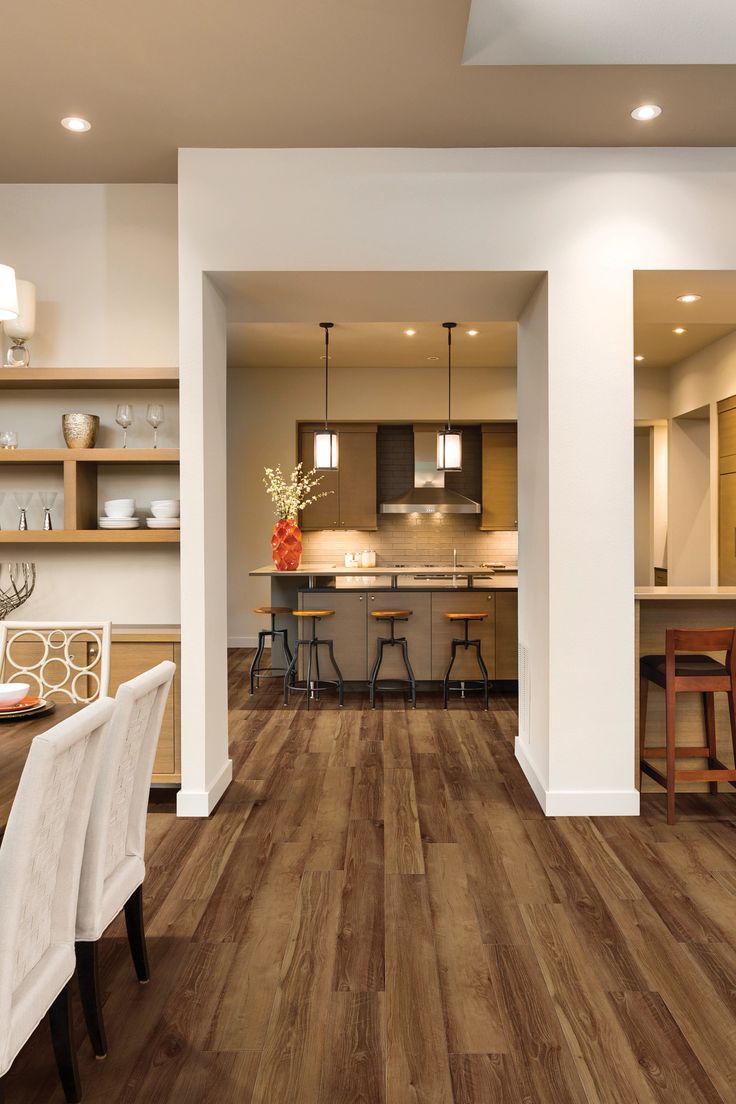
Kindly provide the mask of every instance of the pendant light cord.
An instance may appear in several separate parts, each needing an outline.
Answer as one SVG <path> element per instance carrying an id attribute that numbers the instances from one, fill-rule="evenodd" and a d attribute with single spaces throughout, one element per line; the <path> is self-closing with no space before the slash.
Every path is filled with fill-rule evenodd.
<path id="1" fill-rule="evenodd" d="M 457 323 L 453 322 L 444 322 L 443 327 L 447 329 L 448 337 L 448 410 L 447 431 L 451 431 L 451 410 L 452 388 L 452 330 L 456 327 Z"/>
<path id="2" fill-rule="evenodd" d="M 324 329 L 325 337 L 325 414 L 324 429 L 328 430 L 328 395 L 329 347 L 329 334 L 330 330 L 334 324 L 331 322 L 323 322 L 319 325 Z"/>

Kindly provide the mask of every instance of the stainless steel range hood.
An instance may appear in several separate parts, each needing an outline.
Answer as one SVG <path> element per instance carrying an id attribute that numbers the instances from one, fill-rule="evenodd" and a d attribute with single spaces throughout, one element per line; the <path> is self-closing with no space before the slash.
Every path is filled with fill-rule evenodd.
<path id="1" fill-rule="evenodd" d="M 414 430 L 414 488 L 390 502 L 381 503 L 379 512 L 390 514 L 430 513 L 465 514 L 479 514 L 482 508 L 478 502 L 445 487 L 445 471 L 438 471 L 436 464 L 437 450 L 437 434 L 431 431 Z"/>

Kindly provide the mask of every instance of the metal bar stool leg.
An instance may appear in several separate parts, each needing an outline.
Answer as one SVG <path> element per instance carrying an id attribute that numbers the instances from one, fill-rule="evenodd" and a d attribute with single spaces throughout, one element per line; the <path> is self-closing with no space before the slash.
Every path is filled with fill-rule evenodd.
<path id="1" fill-rule="evenodd" d="M 484 690 L 484 707 L 487 712 L 489 704 L 489 680 L 488 671 L 482 656 L 480 640 L 469 642 L 475 646 L 477 657 L 477 662 L 483 678 Z"/>
<path id="2" fill-rule="evenodd" d="M 412 708 L 416 710 L 416 679 L 409 659 L 408 648 L 408 643 L 406 639 L 400 641 L 405 665 L 409 678 L 411 696 Z"/>
<path id="3" fill-rule="evenodd" d="M 344 680 L 339 667 L 335 659 L 332 639 L 327 642 L 329 658 L 337 678 L 338 688 L 338 700 L 341 707 L 344 705 Z"/>
<path id="4" fill-rule="evenodd" d="M 384 645 L 385 641 L 380 637 L 377 641 L 377 654 L 376 659 L 371 677 L 370 686 L 370 704 L 374 710 L 376 706 L 376 688 L 380 669 L 383 659 Z"/>
<path id="5" fill-rule="evenodd" d="M 450 677 L 457 655 L 457 641 L 453 639 L 451 646 L 451 659 L 443 680 L 443 706 L 446 710 L 449 706 L 449 687 Z"/>
<path id="6" fill-rule="evenodd" d="M 306 696 L 307 710 L 310 710 L 310 702 L 312 694 L 312 666 L 314 645 L 311 639 L 308 643 L 308 657 L 306 679 Z"/>
<path id="7" fill-rule="evenodd" d="M 284 677 L 284 699 L 283 704 L 288 706 L 289 698 L 289 690 L 293 683 L 293 678 L 298 662 L 299 648 L 303 641 L 297 641 L 294 654 L 290 664 Z"/>
<path id="8" fill-rule="evenodd" d="M 250 668 L 250 694 L 254 695 L 257 684 L 257 677 L 261 659 L 265 648 L 265 640 L 266 634 L 265 630 L 260 630 L 258 634 L 258 644 L 256 652 Z"/>
<path id="9" fill-rule="evenodd" d="M 285 663 L 285 667 L 287 670 L 291 663 L 292 655 L 288 642 L 288 631 L 285 629 L 276 629 L 273 636 L 278 637 L 281 644 Z"/>

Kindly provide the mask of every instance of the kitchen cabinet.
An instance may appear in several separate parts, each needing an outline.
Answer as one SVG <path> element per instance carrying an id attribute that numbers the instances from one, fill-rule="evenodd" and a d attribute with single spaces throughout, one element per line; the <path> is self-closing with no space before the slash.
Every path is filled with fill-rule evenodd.
<path id="1" fill-rule="evenodd" d="M 335 657 L 345 681 L 361 681 L 366 679 L 367 657 L 366 628 L 366 613 L 367 601 L 365 592 L 303 592 L 299 593 L 299 609 L 335 609 L 334 615 L 317 623 L 317 637 L 333 640 Z M 320 649 L 320 667 L 322 678 L 332 679 L 332 671 L 326 647 Z M 308 620 L 299 624 L 300 638 L 307 639 L 311 636 L 312 622 Z M 301 662 L 306 649 L 301 649 L 299 678 L 304 678 L 306 662 Z"/>
<path id="2" fill-rule="evenodd" d="M 178 641 L 179 627 L 169 633 L 145 628 L 138 630 L 113 630 L 111 653 L 109 695 L 114 696 L 120 684 L 127 681 L 165 660 L 176 662 L 176 672 L 165 710 L 152 776 L 152 783 L 178 783 L 180 779 L 180 748 L 181 744 L 180 721 L 180 645 Z"/>
<path id="3" fill-rule="evenodd" d="M 719 585 L 736 585 L 736 396 L 718 402 L 719 491 Z"/>
<path id="4" fill-rule="evenodd" d="M 517 486 L 517 426 L 513 423 L 490 423 L 482 425 L 482 509 L 480 530 L 515 531 L 518 527 Z"/>
<path id="5" fill-rule="evenodd" d="M 320 473 L 324 477 L 316 490 L 332 492 L 304 509 L 301 516 L 301 526 L 305 531 L 324 529 L 352 529 L 371 530 L 377 528 L 377 425 L 370 423 L 330 426 L 338 435 L 338 470 Z M 314 431 L 322 427 L 316 424 L 300 425 L 299 434 L 299 455 L 306 471 L 314 467 Z"/>
<path id="6" fill-rule="evenodd" d="M 479 592 L 435 592 L 432 596 L 432 679 L 443 679 L 451 657 L 451 639 L 464 636 L 464 624 L 460 622 L 450 622 L 446 615 L 450 612 L 481 612 L 488 615 L 484 621 L 469 623 L 469 637 L 481 640 L 481 650 L 490 679 L 495 678 L 495 604 L 496 594 Z M 480 677 L 475 649 L 459 649 L 451 679 L 476 679 Z"/>
<path id="7" fill-rule="evenodd" d="M 518 591 L 498 591 L 495 597 L 495 678 L 499 680 L 518 680 Z"/>
<path id="8" fill-rule="evenodd" d="M 390 637 L 390 622 L 376 619 L 370 616 L 372 611 L 402 609 L 411 610 L 412 614 L 406 622 L 396 622 L 394 635 L 407 637 L 409 660 L 417 681 L 432 680 L 432 644 L 431 635 L 432 623 L 431 612 L 433 595 L 428 592 L 398 592 L 376 591 L 367 593 L 367 652 L 368 664 L 366 677 L 370 676 L 377 651 L 376 641 L 380 637 Z M 407 677 L 400 647 L 384 648 L 384 656 L 379 679 L 403 679 Z"/>

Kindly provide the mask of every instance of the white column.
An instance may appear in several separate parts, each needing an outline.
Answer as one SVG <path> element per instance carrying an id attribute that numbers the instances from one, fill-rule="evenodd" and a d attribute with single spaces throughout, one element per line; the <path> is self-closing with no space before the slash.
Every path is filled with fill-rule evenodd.
<path id="1" fill-rule="evenodd" d="M 227 563 L 226 540 L 227 512 L 226 489 L 226 311 L 223 299 L 207 274 L 198 273 L 199 290 L 182 283 L 180 302 L 182 307 L 181 388 L 180 420 L 182 537 L 181 550 L 181 592 L 182 666 L 181 676 L 182 784 L 176 805 L 179 816 L 208 816 L 232 779 L 232 763 L 228 755 L 227 680 Z"/>
<path id="2" fill-rule="evenodd" d="M 572 265 L 552 270 L 525 310 L 519 324 L 519 414 L 520 646 L 528 664 L 528 678 L 520 683 L 520 729 L 516 754 L 547 815 L 635 815 L 639 808 L 635 785 L 634 697 L 633 508 L 633 312 L 631 271 Z"/>

